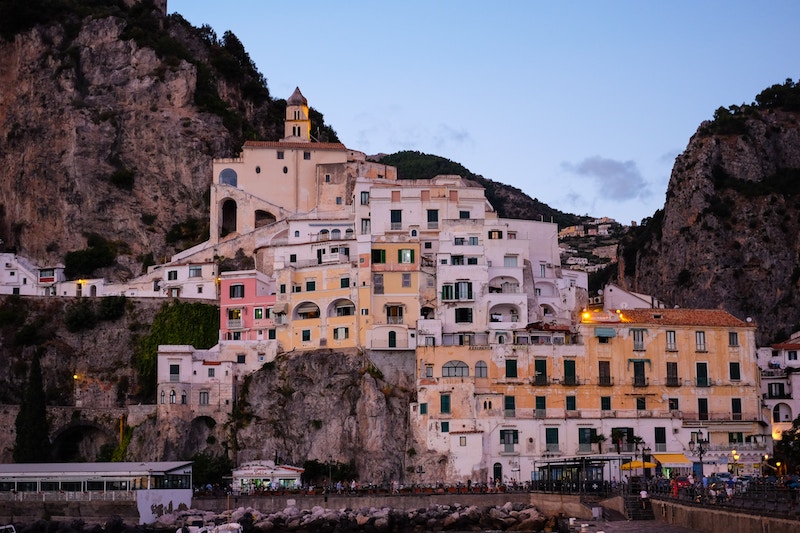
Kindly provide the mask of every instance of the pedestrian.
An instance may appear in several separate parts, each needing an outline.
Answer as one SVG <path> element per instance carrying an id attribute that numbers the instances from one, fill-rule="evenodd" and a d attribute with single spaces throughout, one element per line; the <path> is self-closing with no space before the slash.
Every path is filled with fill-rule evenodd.
<path id="1" fill-rule="evenodd" d="M 670 481 L 670 485 L 671 493 L 672 497 L 677 499 L 678 497 L 678 484 L 676 479 L 672 478 Z"/>
<path id="2" fill-rule="evenodd" d="M 646 489 L 644 488 L 643 488 L 640 493 L 640 497 L 642 505 L 642 508 L 645 509 L 647 508 L 647 501 L 649 497 L 649 495 Z"/>

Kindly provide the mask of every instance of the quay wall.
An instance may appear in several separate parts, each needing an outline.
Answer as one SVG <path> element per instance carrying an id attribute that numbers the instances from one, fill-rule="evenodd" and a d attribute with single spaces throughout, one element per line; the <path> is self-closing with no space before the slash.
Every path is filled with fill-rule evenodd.
<path id="1" fill-rule="evenodd" d="M 755 514 L 737 513 L 727 510 L 711 508 L 707 506 L 699 507 L 683 505 L 672 501 L 656 500 L 651 499 L 656 520 L 704 533 L 717 533 L 721 531 L 728 533 L 795 533 L 800 530 L 800 521 L 776 517 L 762 516 Z"/>

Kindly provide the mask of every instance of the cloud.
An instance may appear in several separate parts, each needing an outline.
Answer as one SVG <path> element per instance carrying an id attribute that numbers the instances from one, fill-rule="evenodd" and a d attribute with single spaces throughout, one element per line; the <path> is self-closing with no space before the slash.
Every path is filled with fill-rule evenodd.
<path id="1" fill-rule="evenodd" d="M 596 156 L 585 159 L 577 164 L 563 163 L 562 167 L 569 172 L 588 179 L 594 182 L 596 188 L 606 199 L 624 201 L 639 198 L 646 198 L 651 195 L 650 186 L 643 177 L 634 161 L 620 161 Z"/>

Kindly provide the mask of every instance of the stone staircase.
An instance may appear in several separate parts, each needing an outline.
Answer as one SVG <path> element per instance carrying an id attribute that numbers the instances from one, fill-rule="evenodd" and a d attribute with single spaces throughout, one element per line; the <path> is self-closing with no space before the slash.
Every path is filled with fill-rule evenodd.
<path id="1" fill-rule="evenodd" d="M 648 498 L 643 506 L 640 494 L 644 481 L 639 478 L 632 478 L 629 487 L 629 493 L 624 496 L 626 518 L 629 520 L 655 520 L 651 499 Z"/>

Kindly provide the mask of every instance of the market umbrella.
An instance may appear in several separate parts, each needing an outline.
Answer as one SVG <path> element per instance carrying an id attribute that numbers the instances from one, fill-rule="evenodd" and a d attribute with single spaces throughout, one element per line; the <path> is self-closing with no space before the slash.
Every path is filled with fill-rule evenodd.
<path id="1" fill-rule="evenodd" d="M 630 470 L 646 468 L 654 468 L 658 465 L 656 463 L 639 461 L 640 460 L 632 461 L 623 464 L 619 467 L 623 470 Z"/>

